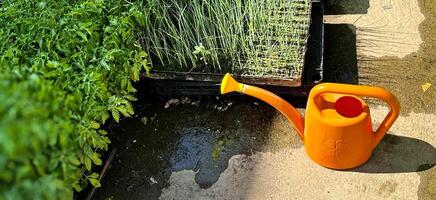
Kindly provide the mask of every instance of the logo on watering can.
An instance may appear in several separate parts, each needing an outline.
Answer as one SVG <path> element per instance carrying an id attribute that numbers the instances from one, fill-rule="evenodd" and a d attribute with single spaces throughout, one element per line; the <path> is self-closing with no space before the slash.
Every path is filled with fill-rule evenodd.
<path id="1" fill-rule="evenodd" d="M 342 141 L 344 140 L 336 139 L 325 139 L 322 144 L 322 153 L 325 155 L 323 156 L 332 157 L 336 159 L 340 159 L 342 153 L 346 151 L 347 151 L 347 144 Z"/>

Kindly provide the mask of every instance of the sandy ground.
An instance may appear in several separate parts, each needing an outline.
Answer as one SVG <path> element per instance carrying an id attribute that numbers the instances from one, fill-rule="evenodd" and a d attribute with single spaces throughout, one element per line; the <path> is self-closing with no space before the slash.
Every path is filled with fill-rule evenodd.
<path id="1" fill-rule="evenodd" d="M 421 12 L 417 0 L 370 0 L 368 9 L 366 14 L 329 15 L 325 15 L 325 24 L 353 24 L 356 28 L 357 52 L 358 56 L 372 56 L 376 57 L 389 56 L 395 56 L 402 58 L 410 53 L 418 51 L 422 40 L 419 36 L 419 25 L 424 20 L 424 16 Z M 349 1 L 352 2 L 344 5 L 344 9 L 351 8 L 357 4 L 353 4 L 354 0 Z"/>
<path id="2" fill-rule="evenodd" d="M 229 161 L 229 166 L 221 175 L 218 181 L 208 189 L 200 188 L 194 179 L 196 172 L 191 170 L 185 170 L 173 173 L 170 178 L 168 187 L 163 189 L 160 199 L 436 199 L 436 165 L 436 113 L 415 113 L 412 108 L 408 110 L 400 116 L 385 138 L 379 145 L 369 162 L 363 166 L 352 170 L 340 171 L 323 168 L 310 160 L 306 155 L 303 148 L 299 145 L 288 147 L 276 152 L 259 152 L 250 156 L 242 155 L 233 156 Z M 326 17 L 325 22 L 331 24 L 353 24 L 356 28 L 356 41 L 357 57 L 361 59 L 367 57 L 373 58 L 391 56 L 402 58 L 419 51 L 423 42 L 420 36 L 419 26 L 424 19 L 417 0 L 370 0 L 367 13 L 363 14 L 331 15 Z M 387 112 L 386 107 L 374 107 L 371 111 L 375 124 L 381 121 Z M 336 0 L 343 3 L 345 8 L 356 4 L 344 1 Z M 401 102 L 410 107 L 406 98 L 400 98 Z M 371 84 L 371 77 L 365 82 Z M 283 117 L 278 121 L 285 121 Z"/>

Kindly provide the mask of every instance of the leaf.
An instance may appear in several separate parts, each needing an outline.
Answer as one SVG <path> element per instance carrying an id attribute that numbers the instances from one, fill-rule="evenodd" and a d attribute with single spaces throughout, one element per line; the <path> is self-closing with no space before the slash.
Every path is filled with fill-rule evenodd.
<path id="1" fill-rule="evenodd" d="M 148 54 L 144 51 L 140 51 L 139 54 L 140 60 L 143 60 L 147 58 L 148 56 Z"/>
<path id="2" fill-rule="evenodd" d="M 86 41 L 84 42 L 88 42 L 88 40 L 86 34 L 83 33 L 79 31 L 77 31 L 77 34 L 84 40 Z"/>
<path id="3" fill-rule="evenodd" d="M 51 68 L 55 68 L 59 66 L 59 62 L 55 61 L 48 61 L 47 63 L 47 67 Z"/>
<path id="4" fill-rule="evenodd" d="M 428 83 L 425 83 L 421 85 L 423 92 L 426 92 L 432 85 L 433 84 L 426 82 Z"/>
<path id="5" fill-rule="evenodd" d="M 71 156 L 69 158 L 70 163 L 76 166 L 79 166 L 81 164 L 79 160 L 80 159 L 75 158 L 77 157 Z"/>
<path id="6" fill-rule="evenodd" d="M 130 117 L 131 115 L 129 112 L 129 110 L 127 106 L 121 106 L 117 108 L 120 113 L 124 116 L 126 117 Z"/>
<path id="7" fill-rule="evenodd" d="M 130 102 L 127 102 L 126 106 L 127 112 L 131 115 L 135 114 L 134 113 L 133 106 Z"/>
<path id="8" fill-rule="evenodd" d="M 93 161 L 95 165 L 102 165 L 102 160 L 100 159 L 98 154 L 94 152 L 92 155 L 92 161 Z"/>
<path id="9" fill-rule="evenodd" d="M 120 118 L 119 113 L 117 110 L 112 110 L 112 115 L 115 121 L 118 123 Z"/>
<path id="10" fill-rule="evenodd" d="M 91 167 L 92 163 L 90 158 L 86 156 L 85 157 L 84 159 L 85 167 L 89 172 L 91 169 Z"/>
<path id="11" fill-rule="evenodd" d="M 100 128 L 100 124 L 99 123 L 95 121 L 91 121 L 89 125 L 90 125 L 91 128 L 95 129 L 99 129 Z"/>
<path id="12" fill-rule="evenodd" d="M 138 99 L 132 95 L 124 95 L 124 99 L 125 98 L 130 101 L 135 101 Z"/>
<path id="13" fill-rule="evenodd" d="M 144 60 L 140 62 L 143 67 L 146 71 L 147 74 L 149 74 L 151 69 L 150 66 L 149 66 L 147 61 L 145 60 Z"/>
<path id="14" fill-rule="evenodd" d="M 109 118 L 109 114 L 107 112 L 103 112 L 102 114 L 101 112 L 101 122 L 103 123 Z"/>
<path id="15" fill-rule="evenodd" d="M 83 189 L 79 184 L 75 183 L 73 183 L 72 186 L 74 189 L 75 190 L 78 192 L 79 192 Z"/>
<path id="16" fill-rule="evenodd" d="M 62 148 L 67 148 L 69 146 L 69 142 L 67 136 L 64 134 L 59 134 L 59 142 Z"/>
<path id="17" fill-rule="evenodd" d="M 104 67 L 106 70 L 110 70 L 109 64 L 107 63 L 105 59 L 103 59 L 100 61 L 100 65 Z"/>
<path id="18" fill-rule="evenodd" d="M 93 173 L 87 177 L 91 178 L 96 179 L 99 177 L 99 174 L 95 173 Z"/>
<path id="19" fill-rule="evenodd" d="M 131 93 L 136 92 L 136 90 L 129 81 L 127 88 L 128 92 L 133 92 Z"/>
<path id="20" fill-rule="evenodd" d="M 139 71 L 135 69 L 132 70 L 132 75 L 131 79 L 135 81 L 139 80 Z"/>
<path id="21" fill-rule="evenodd" d="M 100 181 L 98 179 L 90 178 L 89 180 L 92 185 L 96 188 L 102 187 L 101 186 Z"/>
<path id="22" fill-rule="evenodd" d="M 102 135 L 107 135 L 107 131 L 103 130 L 98 130 L 98 133 Z"/>

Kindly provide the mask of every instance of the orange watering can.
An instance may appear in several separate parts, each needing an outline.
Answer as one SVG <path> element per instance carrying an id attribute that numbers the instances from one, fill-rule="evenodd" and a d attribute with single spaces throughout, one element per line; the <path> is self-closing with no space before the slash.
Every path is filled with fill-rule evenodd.
<path id="1" fill-rule="evenodd" d="M 226 74 L 221 83 L 221 94 L 225 94 L 231 92 L 239 92 L 259 99 L 269 104 L 279 110 L 292 124 L 303 141 L 307 153 L 312 160 L 325 167 L 335 169 L 347 169 L 356 167 L 365 163 L 370 157 L 375 148 L 398 117 L 400 108 L 399 103 L 394 95 L 382 88 L 376 87 L 329 83 L 323 83 L 316 86 L 311 90 L 308 99 L 305 118 L 294 107 L 284 100 L 276 95 L 266 90 L 256 87 L 240 83 L 233 79 L 230 74 Z M 386 101 L 391 109 L 377 130 L 373 132 L 368 105 L 358 96 L 372 97 Z"/>

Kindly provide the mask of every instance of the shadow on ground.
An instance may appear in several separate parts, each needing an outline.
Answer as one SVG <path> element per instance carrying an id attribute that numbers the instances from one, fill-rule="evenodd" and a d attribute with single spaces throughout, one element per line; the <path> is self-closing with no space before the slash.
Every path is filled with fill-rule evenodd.
<path id="1" fill-rule="evenodd" d="M 326 10 L 325 14 L 328 15 L 332 15 L 351 14 L 366 14 L 368 11 L 370 4 L 369 5 L 369 0 L 326 0 L 324 1 Z"/>
<path id="2" fill-rule="evenodd" d="M 387 134 L 379 145 L 378 145 L 371 158 L 365 165 L 352 170 L 352 171 L 366 173 L 395 173 L 418 172 L 430 169 L 436 165 L 436 149 L 430 144 L 424 141 L 418 139 L 407 137 Z"/>
<path id="3" fill-rule="evenodd" d="M 356 31 L 354 26 L 350 24 L 325 24 L 325 43 L 324 66 L 324 82 L 333 82 L 353 84 L 358 84 L 357 52 L 356 54 Z"/>

